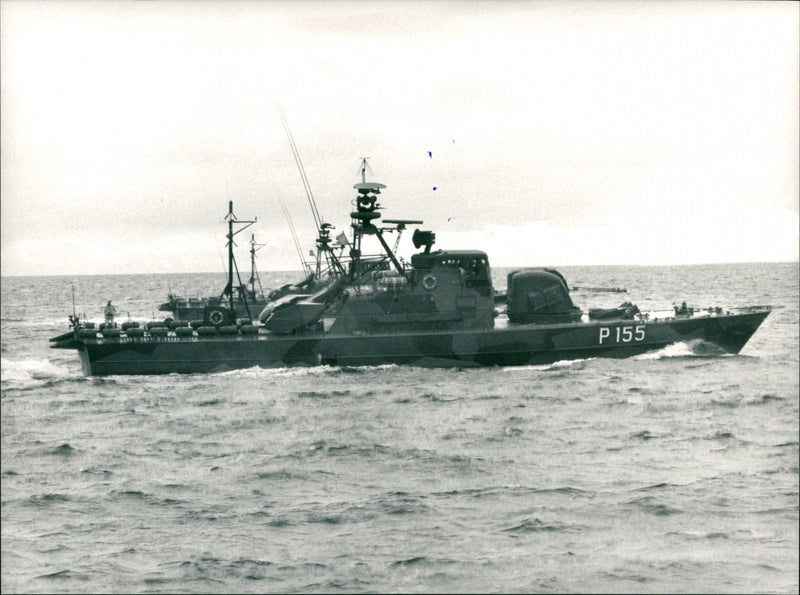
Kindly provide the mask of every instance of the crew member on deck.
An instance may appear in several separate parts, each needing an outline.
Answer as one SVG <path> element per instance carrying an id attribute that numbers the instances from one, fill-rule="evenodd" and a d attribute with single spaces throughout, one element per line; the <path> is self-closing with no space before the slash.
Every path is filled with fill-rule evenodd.
<path id="1" fill-rule="evenodd" d="M 104 311 L 105 315 L 105 321 L 107 325 L 113 324 L 114 316 L 116 312 L 116 308 L 112 304 L 110 299 L 106 306 Z"/>

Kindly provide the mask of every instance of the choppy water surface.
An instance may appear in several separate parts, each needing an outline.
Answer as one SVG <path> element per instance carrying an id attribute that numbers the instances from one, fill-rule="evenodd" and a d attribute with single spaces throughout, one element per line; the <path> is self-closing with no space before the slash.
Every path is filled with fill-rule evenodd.
<path id="1" fill-rule="evenodd" d="M 629 360 L 594 359 L 536 367 L 445 370 L 394 367 L 257 369 L 211 375 L 83 378 L 76 353 L 49 349 L 46 338 L 64 332 L 74 282 L 78 310 L 98 319 L 107 298 L 134 318 L 151 317 L 170 286 L 213 295 L 221 285 L 218 275 L 2 279 L 2 592 L 780 592 L 798 592 L 798 266 L 773 264 L 696 267 L 641 267 L 563 268 L 570 285 L 628 287 L 627 295 L 574 293 L 573 298 L 583 309 L 631 300 L 646 309 L 685 300 L 695 306 L 772 304 L 776 308 L 739 356 L 706 356 L 683 344 Z"/>

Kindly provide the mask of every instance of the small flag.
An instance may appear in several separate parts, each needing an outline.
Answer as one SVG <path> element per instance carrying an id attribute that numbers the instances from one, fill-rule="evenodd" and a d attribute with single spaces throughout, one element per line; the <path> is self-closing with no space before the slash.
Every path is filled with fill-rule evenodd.
<path id="1" fill-rule="evenodd" d="M 343 246 L 348 246 L 349 244 L 348 238 L 344 232 L 342 232 L 336 237 L 338 245 Z"/>

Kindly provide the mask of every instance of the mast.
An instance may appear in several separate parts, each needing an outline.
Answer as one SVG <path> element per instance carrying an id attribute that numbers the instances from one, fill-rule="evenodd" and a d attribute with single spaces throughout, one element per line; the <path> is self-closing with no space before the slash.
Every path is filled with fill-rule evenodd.
<path id="1" fill-rule="evenodd" d="M 386 185 L 375 182 L 366 182 L 366 171 L 369 167 L 366 157 L 361 157 L 361 172 L 362 182 L 353 186 L 359 192 L 356 201 L 356 211 L 351 212 L 353 235 L 353 241 L 350 253 L 351 258 L 350 269 L 351 279 L 356 280 L 364 272 L 360 270 L 361 248 L 362 238 L 364 234 L 376 236 L 388 258 L 394 266 L 399 274 L 405 277 L 406 273 L 404 268 L 395 255 L 395 249 L 390 248 L 383 235 L 384 231 L 397 231 L 399 244 L 399 235 L 409 224 L 423 224 L 418 220 L 384 220 L 384 222 L 396 227 L 379 227 L 374 223 L 382 217 L 377 209 L 382 207 L 377 202 L 377 196 Z"/>
<path id="2" fill-rule="evenodd" d="M 233 293 L 233 246 L 234 244 L 233 239 L 234 235 L 233 230 L 233 224 L 235 217 L 232 206 L 233 202 L 229 200 L 229 207 L 228 220 L 229 224 L 228 243 L 228 273 L 229 273 L 227 286 L 229 301 L 229 305 L 232 310 L 234 308 Z"/>
<path id="3" fill-rule="evenodd" d="M 228 230 L 227 241 L 228 253 L 228 282 L 223 294 L 227 294 L 230 309 L 235 310 L 234 304 L 233 287 L 233 274 L 235 263 L 233 254 L 234 240 L 234 236 L 238 233 L 257 222 L 257 218 L 251 221 L 237 220 L 233 210 L 233 201 L 229 201 L 229 211 L 226 217 L 228 221 Z M 244 226 L 234 232 L 234 224 Z M 239 278 L 239 285 L 241 285 L 241 281 Z M 237 278 L 238 276 L 238 268 L 237 270 Z"/>
<path id="4" fill-rule="evenodd" d="M 71 286 L 72 302 L 72 312 L 73 310 L 72 316 L 68 318 L 72 327 L 76 330 L 80 327 L 79 319 L 76 314 L 75 297 L 75 289 L 74 282 Z"/>
<path id="5" fill-rule="evenodd" d="M 317 246 L 316 261 L 316 268 L 315 275 L 319 278 L 322 272 L 322 259 L 325 258 L 327 269 L 338 275 L 344 276 L 346 274 L 343 266 L 331 246 L 330 230 L 335 229 L 333 225 L 329 223 L 322 223 L 320 228 L 318 237 L 316 241 Z"/>
<path id="6" fill-rule="evenodd" d="M 251 247 L 250 251 L 251 259 L 251 276 L 249 282 L 250 283 L 253 297 L 255 297 L 256 293 L 255 282 L 258 281 L 260 291 L 263 295 L 263 289 L 261 286 L 260 279 L 257 272 L 255 264 L 255 253 L 267 244 L 257 244 L 254 237 L 254 234 L 251 234 Z"/>

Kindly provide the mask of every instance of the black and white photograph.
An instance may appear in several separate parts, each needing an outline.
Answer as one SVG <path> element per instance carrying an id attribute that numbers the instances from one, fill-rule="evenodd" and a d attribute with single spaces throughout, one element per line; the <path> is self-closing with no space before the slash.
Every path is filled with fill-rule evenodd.
<path id="1" fill-rule="evenodd" d="M 486 0 L 0 0 L 0 592 L 26 593 L 798 593 L 800 568 L 800 3 L 786 1 Z"/>

